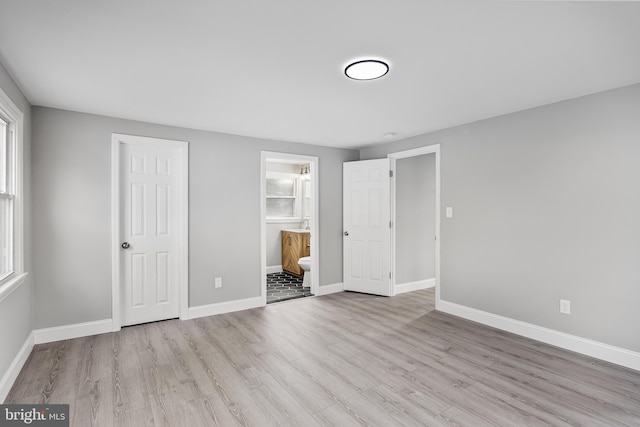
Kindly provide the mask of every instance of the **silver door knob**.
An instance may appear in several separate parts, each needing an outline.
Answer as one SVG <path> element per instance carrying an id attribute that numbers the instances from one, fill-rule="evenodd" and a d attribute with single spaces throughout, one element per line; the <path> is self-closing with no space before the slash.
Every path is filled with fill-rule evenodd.
<path id="1" fill-rule="evenodd" d="M 131 245 L 127 242 L 123 242 L 121 245 L 122 248 L 124 249 L 128 249 L 130 246 Z"/>
<path id="2" fill-rule="evenodd" d="M 349 236 L 349 232 L 347 231 L 346 230 L 343 234 L 345 235 L 343 236 Z"/>

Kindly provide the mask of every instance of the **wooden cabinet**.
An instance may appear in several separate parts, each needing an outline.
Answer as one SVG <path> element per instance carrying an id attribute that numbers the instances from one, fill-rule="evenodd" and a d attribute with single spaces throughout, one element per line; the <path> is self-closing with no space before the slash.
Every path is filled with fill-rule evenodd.
<path id="1" fill-rule="evenodd" d="M 310 256 L 310 232 L 281 230 L 282 250 L 282 270 L 298 277 L 303 277 L 303 270 L 298 266 L 298 261 L 301 257 Z"/>

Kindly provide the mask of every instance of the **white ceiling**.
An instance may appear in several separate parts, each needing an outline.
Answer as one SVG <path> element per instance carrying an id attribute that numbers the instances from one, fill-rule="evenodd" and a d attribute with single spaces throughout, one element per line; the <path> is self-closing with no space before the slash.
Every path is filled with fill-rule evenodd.
<path id="1" fill-rule="evenodd" d="M 524 2 L 385 0 L 179 0 L 0 0 L 0 59 L 32 104 L 191 128 L 280 140 L 354 148 L 390 141 L 382 135 L 394 131 L 398 139 L 477 120 L 640 82 L 640 2 Z M 342 73 L 349 61 L 368 57 L 385 58 L 392 69 L 383 79 L 353 82 Z"/>

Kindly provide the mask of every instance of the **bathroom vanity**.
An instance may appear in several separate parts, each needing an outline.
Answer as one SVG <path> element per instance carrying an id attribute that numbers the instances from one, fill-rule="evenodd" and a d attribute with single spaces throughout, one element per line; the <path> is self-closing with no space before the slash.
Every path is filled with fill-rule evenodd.
<path id="1" fill-rule="evenodd" d="M 303 270 L 298 266 L 298 261 L 301 257 L 310 256 L 310 231 L 302 229 L 293 229 L 289 230 L 281 230 L 282 250 L 282 270 L 298 277 L 303 277 Z"/>

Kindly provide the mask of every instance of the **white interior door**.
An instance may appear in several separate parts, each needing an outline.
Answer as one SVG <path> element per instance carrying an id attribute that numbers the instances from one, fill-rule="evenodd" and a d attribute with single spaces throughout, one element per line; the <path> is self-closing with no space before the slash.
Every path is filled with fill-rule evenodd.
<path id="1" fill-rule="evenodd" d="M 390 161 L 386 158 L 380 159 L 343 163 L 343 245 L 344 267 L 343 281 L 345 290 L 388 296 L 392 295 L 390 272 Z"/>
<path id="2" fill-rule="evenodd" d="M 163 145 L 150 143 L 138 144 L 134 143 L 122 143 L 120 151 L 120 180 L 121 276 L 121 325 L 129 325 L 178 317 L 179 311 L 178 299 L 180 258 L 179 253 L 180 237 L 180 221 L 181 155 L 180 150 Z"/>

